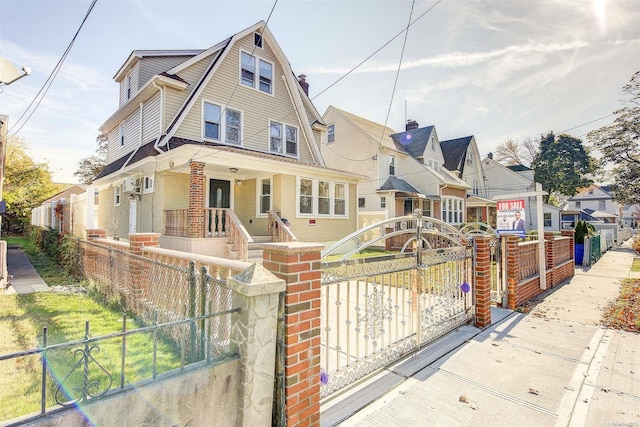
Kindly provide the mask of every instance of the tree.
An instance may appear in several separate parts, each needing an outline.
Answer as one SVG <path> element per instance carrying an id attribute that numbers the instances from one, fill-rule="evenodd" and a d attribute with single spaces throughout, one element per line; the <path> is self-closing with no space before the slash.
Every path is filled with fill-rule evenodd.
<path id="1" fill-rule="evenodd" d="M 497 161 L 508 166 L 521 164 L 527 166 L 531 165 L 536 154 L 538 153 L 539 149 L 538 143 L 530 138 L 528 138 L 521 142 L 515 139 L 509 138 L 497 146 L 495 153 Z"/>
<path id="2" fill-rule="evenodd" d="M 32 209 L 38 206 L 44 201 L 62 190 L 63 186 L 54 184 L 51 178 L 48 162 L 37 163 L 29 156 L 26 142 L 19 137 L 11 136 L 8 140 L 5 162 L 3 195 L 6 202 L 6 212 L 3 218 L 3 228 L 11 232 L 22 233 L 30 222 Z"/>
<path id="3" fill-rule="evenodd" d="M 98 147 L 95 154 L 81 159 L 78 165 L 78 169 L 74 172 L 74 176 L 78 177 L 81 184 L 91 184 L 100 171 L 103 169 L 106 164 L 108 141 L 107 134 L 101 133 L 97 136 L 96 140 Z"/>
<path id="4" fill-rule="evenodd" d="M 594 183 L 589 177 L 595 170 L 595 162 L 583 145 L 581 140 L 565 134 L 555 136 L 553 132 L 549 132 L 546 136 L 541 134 L 540 148 L 532 163 L 536 182 L 541 183 L 544 190 L 550 193 L 557 193 L 568 196 L 576 194 L 578 189 Z M 549 201 L 549 196 L 545 196 L 545 202 Z"/>
<path id="5" fill-rule="evenodd" d="M 613 123 L 591 132 L 586 136 L 594 148 L 602 155 L 601 160 L 602 165 L 613 165 L 612 174 L 615 180 L 612 186 L 613 196 L 618 202 L 629 204 L 636 204 L 640 203 L 640 146 L 640 70 L 632 75 L 630 80 L 622 89 L 624 97 L 620 101 L 623 107 L 613 112 L 616 117 Z"/>

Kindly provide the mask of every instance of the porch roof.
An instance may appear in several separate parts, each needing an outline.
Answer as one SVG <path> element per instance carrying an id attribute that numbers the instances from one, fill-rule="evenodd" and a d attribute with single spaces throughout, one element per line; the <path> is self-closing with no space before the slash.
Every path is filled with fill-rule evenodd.
<path id="1" fill-rule="evenodd" d="M 484 198 L 475 195 L 471 195 L 467 197 L 467 204 L 466 202 L 467 207 L 483 207 L 487 206 L 490 207 L 494 207 L 496 206 L 496 202 L 492 200 Z"/>
<path id="2" fill-rule="evenodd" d="M 436 195 L 426 195 L 422 193 L 412 185 L 408 182 L 403 179 L 392 176 L 389 176 L 385 182 L 380 188 L 375 191 L 380 192 L 388 192 L 390 191 L 401 192 L 409 194 L 414 195 L 419 198 L 439 201 L 440 197 Z"/>

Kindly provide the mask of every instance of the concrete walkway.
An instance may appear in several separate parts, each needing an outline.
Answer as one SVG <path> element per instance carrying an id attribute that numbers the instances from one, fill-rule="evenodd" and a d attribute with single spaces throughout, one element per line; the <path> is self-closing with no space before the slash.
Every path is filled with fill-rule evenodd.
<path id="1" fill-rule="evenodd" d="M 575 278 L 550 293 L 528 315 L 496 308 L 492 313 L 494 325 L 484 330 L 466 326 L 450 334 L 409 359 L 390 368 L 361 386 L 351 394 L 322 404 L 321 425 L 364 426 L 511 426 L 517 423 L 530 426 L 640 426 L 640 335 L 606 329 L 599 324 L 603 310 L 619 293 L 621 279 L 639 276 L 629 272 L 634 255 L 628 243 L 609 251 L 591 268 L 577 267 Z"/>
<path id="2" fill-rule="evenodd" d="M 49 291 L 50 289 L 40 276 L 36 272 L 23 250 L 19 247 L 13 246 L 9 246 L 7 252 L 7 269 L 9 276 L 9 285 L 3 294 L 22 294 L 36 292 Z"/>

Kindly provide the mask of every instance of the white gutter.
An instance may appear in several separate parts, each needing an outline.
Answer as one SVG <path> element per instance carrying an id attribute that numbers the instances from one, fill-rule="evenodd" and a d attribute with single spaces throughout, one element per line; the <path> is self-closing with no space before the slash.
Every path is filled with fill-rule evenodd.
<path id="1" fill-rule="evenodd" d="M 162 131 L 164 128 L 164 102 L 165 100 L 163 86 L 158 86 L 154 79 L 152 81 L 153 86 L 160 91 L 160 131 L 158 136 L 154 144 L 154 148 L 158 153 L 162 154 L 163 152 L 158 146 L 160 140 L 162 136 Z"/>

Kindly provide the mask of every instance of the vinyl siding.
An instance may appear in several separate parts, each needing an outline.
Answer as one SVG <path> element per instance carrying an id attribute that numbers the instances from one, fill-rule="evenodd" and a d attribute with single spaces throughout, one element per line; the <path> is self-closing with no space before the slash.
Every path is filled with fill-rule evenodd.
<path id="1" fill-rule="evenodd" d="M 163 72 L 165 72 L 190 59 L 192 56 L 164 56 L 162 57 L 145 57 L 140 59 L 139 66 L 139 76 L 137 88 L 141 88 L 143 86 L 154 76 Z M 193 83 L 190 80 L 189 83 Z"/>
<path id="2" fill-rule="evenodd" d="M 196 85 L 201 78 L 209 64 L 213 60 L 214 56 L 210 56 L 178 73 L 181 78 L 190 83 L 188 87 L 184 90 L 178 90 L 170 88 L 165 89 L 165 126 L 168 126 L 174 119 L 176 115 L 180 110 L 189 95 L 194 89 Z"/>
<path id="3" fill-rule="evenodd" d="M 193 106 L 177 131 L 176 136 L 194 140 L 202 140 L 202 104 L 204 100 L 220 104 L 224 107 L 228 103 L 228 107 L 242 112 L 242 146 L 249 149 L 265 152 L 269 152 L 269 124 L 271 119 L 298 128 L 299 160 L 306 162 L 313 162 L 301 124 L 297 121 L 297 115 L 293 114 L 294 108 L 282 78 L 284 72 L 267 43 L 264 49 L 255 51 L 255 55 L 272 63 L 274 67 L 272 87 L 273 95 L 266 94 L 240 84 L 240 49 L 250 53 L 253 49 L 253 33 L 231 46 L 227 55 Z"/>
<path id="4" fill-rule="evenodd" d="M 120 146 L 119 135 L 119 126 L 117 126 L 109 133 L 108 138 L 109 143 L 108 147 L 107 163 L 115 161 L 138 146 L 140 138 L 139 129 L 140 121 L 139 123 L 140 110 L 138 109 L 123 122 L 124 126 L 124 146 Z"/>
<path id="5" fill-rule="evenodd" d="M 128 74 L 124 77 L 120 83 L 120 99 L 119 106 L 121 106 L 129 100 L 126 97 L 126 84 L 127 76 L 131 76 L 131 98 L 135 96 L 139 87 L 139 63 L 137 63 Z"/>
<path id="6" fill-rule="evenodd" d="M 145 143 L 155 138 L 160 135 L 161 129 L 160 114 L 161 116 L 161 95 L 158 93 L 144 104 L 143 111 L 143 117 L 142 142 Z"/>

